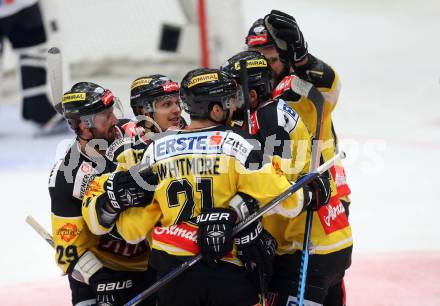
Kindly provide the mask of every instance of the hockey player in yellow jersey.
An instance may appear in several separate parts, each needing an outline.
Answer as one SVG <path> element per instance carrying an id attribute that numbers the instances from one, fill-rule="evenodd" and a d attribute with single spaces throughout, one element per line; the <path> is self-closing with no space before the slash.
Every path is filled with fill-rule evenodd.
<path id="1" fill-rule="evenodd" d="M 55 259 L 60 268 L 68 275 L 72 296 L 72 305 L 119 305 L 124 294 L 130 297 L 141 289 L 155 281 L 155 270 L 147 270 L 147 262 L 149 251 L 147 244 L 143 241 L 137 244 L 128 244 L 120 238 L 116 231 L 112 231 L 109 235 L 99 236 L 92 234 L 85 223 L 81 210 L 81 201 L 85 194 L 90 183 L 97 174 L 115 171 L 116 164 L 112 162 L 120 159 L 118 155 L 130 141 L 123 137 L 130 125 L 128 120 L 118 120 L 115 116 L 114 109 L 118 104 L 118 100 L 111 92 L 96 84 L 85 82 L 81 82 L 74 85 L 71 90 L 63 95 L 62 100 L 63 114 L 74 131 L 77 137 L 64 157 L 57 162 L 52 170 L 49 180 L 49 191 L 51 199 L 52 221 L 52 231 L 56 253 Z"/>
<path id="2" fill-rule="evenodd" d="M 242 106 L 239 88 L 231 76 L 216 69 L 197 69 L 187 73 L 182 82 L 181 96 L 186 109 L 191 118 L 191 124 L 185 129 L 159 135 L 145 151 L 145 163 L 150 165 L 158 180 L 152 203 L 148 206 L 118 210 L 119 216 L 115 221 L 115 226 L 127 241 L 135 242 L 145 239 L 151 232 L 153 250 L 150 263 L 158 270 L 158 275 L 164 275 L 200 251 L 205 258 L 205 262 L 200 262 L 157 293 L 159 305 L 175 305 L 177 300 L 182 305 L 254 305 L 258 303 L 257 289 L 254 283 L 248 280 L 245 271 L 233 245 L 232 229 L 237 220 L 238 213 L 228 205 L 239 192 L 247 195 L 264 205 L 290 186 L 289 180 L 269 162 L 263 163 L 259 143 L 246 133 L 231 131 L 225 124 L 229 122 L 236 108 Z M 322 194 L 329 192 L 329 186 L 324 184 L 318 188 L 311 183 L 284 201 L 284 206 L 292 211 L 292 218 L 315 201 L 312 190 L 316 190 Z M 116 205 L 112 205 L 107 183 L 104 179 L 99 184 L 102 190 L 89 193 L 84 200 L 97 216 L 115 210 Z M 240 244 L 244 241 L 251 241 L 263 248 L 262 252 L 271 258 L 274 250 L 273 240 L 257 221 L 250 232 L 241 233 L 249 238 L 239 236 L 234 239 L 242 247 L 252 247 Z M 96 217 L 95 221 L 103 231 L 113 226 L 102 222 L 102 218 Z M 98 207 L 94 204 L 104 198 L 107 206 Z M 112 180 L 112 189 L 119 189 L 119 181 Z M 154 223 L 158 217 L 159 225 L 153 229 Z M 151 175 L 147 175 L 151 183 Z"/>
<path id="3" fill-rule="evenodd" d="M 175 127 L 182 128 L 186 126 L 186 122 L 181 116 L 181 103 L 179 95 L 179 91 L 180 87 L 178 83 L 163 75 L 159 74 L 150 75 L 141 77 L 134 80 L 131 85 L 130 96 L 130 105 L 137 120 L 137 128 L 142 130 L 137 134 L 152 133 L 158 133 L 166 130 L 171 127 Z"/>
<path id="4" fill-rule="evenodd" d="M 277 85 L 272 96 L 284 98 L 299 115 L 307 127 L 311 135 L 315 135 L 317 124 L 317 113 L 312 101 L 295 93 L 291 89 L 293 82 L 299 77 L 313 84 L 325 97 L 321 131 L 322 147 L 322 156 L 325 161 L 335 155 L 335 135 L 333 135 L 331 113 L 336 105 L 340 88 L 340 81 L 335 71 L 329 66 L 308 52 L 307 44 L 294 18 L 284 13 L 277 11 L 273 11 L 263 19 L 258 19 L 250 29 L 246 41 L 249 49 L 259 51 L 268 58 L 273 70 L 273 79 Z M 329 206 L 320 208 L 314 215 L 311 238 L 311 255 L 309 265 L 309 271 L 316 271 L 307 277 L 309 289 L 306 288 L 306 300 L 310 300 L 321 305 L 344 305 L 344 291 L 342 279 L 345 269 L 349 267 L 351 260 L 352 241 L 351 230 L 344 207 L 341 201 L 348 202 L 347 196 L 350 192 L 345 180 L 345 173 L 339 161 L 330 171 L 332 175 L 332 195 Z M 275 261 L 275 271 L 279 271 L 277 280 L 297 282 L 300 252 L 303 244 L 305 213 L 301 218 L 297 218 L 293 223 L 295 230 L 289 235 L 292 243 L 285 255 L 277 257 Z M 290 302 L 296 301 L 296 284 L 291 285 L 292 290 L 281 288 L 285 284 L 277 284 L 281 302 L 277 305 L 286 305 L 286 298 Z M 320 286 L 320 290 L 311 288 Z"/>

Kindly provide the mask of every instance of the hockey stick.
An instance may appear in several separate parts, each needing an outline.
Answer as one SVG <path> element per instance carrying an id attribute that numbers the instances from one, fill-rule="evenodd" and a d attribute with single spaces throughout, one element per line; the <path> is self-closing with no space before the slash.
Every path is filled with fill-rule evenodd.
<path id="1" fill-rule="evenodd" d="M 42 238 L 46 240 L 46 242 L 54 248 L 54 242 L 52 237 L 36 220 L 30 215 L 28 215 L 25 220 Z"/>
<path id="2" fill-rule="evenodd" d="M 243 94 L 245 106 L 246 123 L 248 127 L 248 132 L 251 136 L 252 134 L 252 128 L 250 110 L 249 89 L 248 79 L 247 66 L 246 68 L 247 63 L 246 60 L 240 60 L 239 64 L 240 70 L 240 81 L 243 92 Z"/>
<path id="3" fill-rule="evenodd" d="M 291 86 L 292 90 L 296 93 L 306 97 L 313 103 L 317 113 L 316 126 L 312 147 L 311 164 L 311 171 L 315 170 L 319 164 L 321 153 L 321 148 L 322 135 L 321 135 L 323 120 L 324 98 L 320 91 L 310 83 L 299 78 L 293 78 Z M 303 246 L 297 292 L 297 306 L 303 306 L 304 304 L 305 287 L 308 267 L 309 255 L 308 247 L 309 248 L 313 216 L 313 211 L 308 210 L 306 215 L 305 232 L 304 230 Z"/>
<path id="4" fill-rule="evenodd" d="M 48 55 L 47 60 L 49 81 L 51 89 L 52 99 L 52 104 L 55 109 L 57 113 L 62 114 L 61 104 L 61 100 L 63 87 L 63 80 L 62 61 L 62 57 L 60 49 L 56 47 L 53 47 L 48 50 Z"/>
<path id="5" fill-rule="evenodd" d="M 60 49 L 56 47 L 53 47 L 48 50 L 47 61 L 48 75 L 52 98 L 51 100 L 53 108 L 57 111 L 48 122 L 44 125 L 42 129 L 37 135 L 38 136 L 50 134 L 53 129 L 63 118 L 62 113 L 62 106 L 61 101 L 63 86 L 63 79 L 62 58 Z"/>
<path id="6" fill-rule="evenodd" d="M 264 214 L 271 210 L 281 202 L 303 187 L 304 185 L 309 183 L 319 175 L 326 171 L 333 166 L 336 160 L 345 158 L 345 153 L 342 151 L 313 171 L 299 179 L 297 182 L 266 205 L 244 219 L 235 227 L 232 234 L 233 236 L 250 225 L 252 223 L 258 219 Z M 125 306 L 136 305 L 156 292 L 173 280 L 182 273 L 202 259 L 202 255 L 198 254 L 182 264 L 177 268 L 167 274 L 150 287 L 139 294 L 126 303 Z"/>

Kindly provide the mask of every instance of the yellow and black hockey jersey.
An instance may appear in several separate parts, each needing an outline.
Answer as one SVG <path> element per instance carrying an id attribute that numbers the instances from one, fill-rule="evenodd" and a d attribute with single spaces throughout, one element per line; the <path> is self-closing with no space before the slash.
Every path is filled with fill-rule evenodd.
<path id="1" fill-rule="evenodd" d="M 338 76 L 332 68 L 322 61 L 309 54 L 309 64 L 293 75 L 285 77 L 274 90 L 273 96 L 285 98 L 289 104 L 301 118 L 312 136 L 315 134 L 317 117 L 316 110 L 312 102 L 308 98 L 300 96 L 290 90 L 291 80 L 297 76 L 313 84 L 323 95 L 325 99 L 322 128 L 322 138 L 324 142 L 321 148 L 324 162 L 335 155 L 335 143 L 332 131 L 332 123 L 331 114 L 337 103 L 340 90 L 340 81 Z M 352 236 L 351 229 L 340 198 L 348 196 L 350 191 L 346 182 L 344 170 L 340 161 L 330 169 L 331 175 L 332 196 L 329 204 L 314 214 L 311 239 L 312 253 L 323 254 L 331 253 L 345 248 L 352 245 Z M 305 214 L 292 221 L 292 229 L 286 239 L 292 243 L 285 251 L 286 252 L 302 249 L 305 221 Z"/>
<path id="2" fill-rule="evenodd" d="M 227 207 L 231 198 L 238 192 L 246 193 L 265 205 L 291 185 L 283 173 L 277 170 L 271 162 L 264 163 L 261 154 L 259 142 L 244 133 L 234 132 L 223 126 L 215 126 L 210 128 L 164 134 L 150 144 L 145 153 L 145 163 L 152 165 L 153 171 L 158 174 L 160 183 L 156 189 L 152 204 L 142 208 L 131 208 L 123 212 L 116 222 L 117 231 L 129 242 L 135 243 L 144 240 L 150 233 L 152 237 L 152 249 L 176 256 L 191 256 L 198 252 L 196 241 L 197 228 L 191 221 L 204 209 L 215 207 Z M 301 189 L 281 204 L 295 217 L 303 210 L 303 194 Z M 240 265 L 233 253 L 226 256 L 223 260 Z M 84 200 L 93 204 L 100 192 L 93 195 Z M 153 228 L 157 219 L 160 225 Z M 103 185 L 103 180 L 99 185 Z"/>
<path id="3" fill-rule="evenodd" d="M 52 170 L 49 179 L 49 191 L 51 199 L 52 225 L 52 232 L 56 253 L 56 262 L 63 271 L 69 273 L 78 258 L 87 250 L 91 250 L 102 262 L 104 266 L 115 270 L 142 271 L 146 269 L 149 249 L 146 243 L 128 244 L 122 239 L 116 231 L 112 231 L 108 235 L 98 236 L 91 233 L 82 215 L 82 199 L 89 192 L 89 188 L 93 190 L 93 180 L 95 176 L 112 171 L 126 162 L 132 162 L 133 158 L 128 159 L 124 156 L 133 156 L 127 152 L 132 142 L 131 138 L 119 138 L 109 146 L 104 156 L 98 153 L 87 155 L 80 150 L 79 144 L 76 140 L 66 153 L 65 157 L 57 161 Z M 124 133 L 123 127 L 128 123 L 124 123 L 116 127 L 118 137 L 122 137 Z M 143 154 L 141 152 L 135 156 Z"/>

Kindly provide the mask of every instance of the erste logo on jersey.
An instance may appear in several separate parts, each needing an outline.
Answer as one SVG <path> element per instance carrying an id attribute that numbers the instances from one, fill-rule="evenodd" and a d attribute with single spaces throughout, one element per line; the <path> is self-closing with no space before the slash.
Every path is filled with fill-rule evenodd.
<path id="1" fill-rule="evenodd" d="M 222 153 L 236 157 L 240 162 L 244 164 L 253 147 L 248 141 L 239 135 L 231 132 L 215 131 L 207 132 L 180 134 L 166 136 L 155 142 L 154 147 L 155 160 L 158 161 L 174 156 L 188 154 L 222 154 Z"/>
<path id="2" fill-rule="evenodd" d="M 209 153 L 216 154 L 220 153 L 222 144 L 227 133 L 226 132 L 208 132 L 185 134 L 170 135 L 163 138 L 156 142 L 154 148 L 156 161 L 173 156 L 184 154 L 203 154 Z"/>

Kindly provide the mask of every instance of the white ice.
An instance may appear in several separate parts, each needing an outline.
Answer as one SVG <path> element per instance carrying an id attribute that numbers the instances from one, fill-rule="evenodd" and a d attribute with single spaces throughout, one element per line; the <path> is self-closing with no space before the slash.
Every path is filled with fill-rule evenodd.
<path id="1" fill-rule="evenodd" d="M 440 2 L 431 0 L 421 1 L 305 1 L 256 1 L 246 0 L 244 4 L 246 28 L 257 18 L 275 8 L 287 11 L 296 17 L 309 44 L 310 52 L 331 64 L 339 73 L 343 85 L 339 103 L 334 114 L 335 125 L 341 139 L 341 148 L 347 152 L 349 158 L 344 162 L 352 191 L 351 222 L 353 227 L 356 253 L 383 252 L 440 251 L 440 194 L 439 190 L 440 124 L 440 17 Z M 18 103 L 0 103 L 0 212 L 1 218 L 0 285 L 47 279 L 59 275 L 60 271 L 55 264 L 53 250 L 23 221 L 29 213 L 50 230 L 50 204 L 47 189 L 48 174 L 57 154 L 61 154 L 65 146 L 73 136 L 32 138 L 34 127 L 20 120 Z M 92 79 L 111 88 L 127 102 L 129 79 L 115 78 Z"/>

